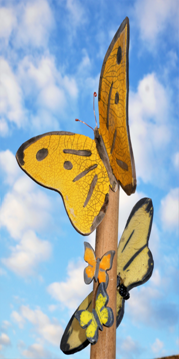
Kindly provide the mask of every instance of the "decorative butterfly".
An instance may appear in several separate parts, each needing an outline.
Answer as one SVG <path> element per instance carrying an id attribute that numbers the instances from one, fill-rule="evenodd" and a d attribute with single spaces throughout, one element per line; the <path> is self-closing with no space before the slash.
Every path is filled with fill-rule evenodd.
<path id="1" fill-rule="evenodd" d="M 98 329 L 103 330 L 103 325 L 108 326 L 106 327 L 111 327 L 114 321 L 113 311 L 110 307 L 106 307 L 107 304 L 109 299 L 108 295 L 105 288 L 105 283 L 101 283 L 98 288 L 97 292 L 95 305 L 95 309 L 92 309 L 92 313 L 88 310 L 80 310 L 75 313 L 75 318 L 79 321 L 80 325 L 83 329 L 86 329 L 86 337 L 91 344 L 93 344 L 97 342 L 98 338 Z"/>
<path id="2" fill-rule="evenodd" d="M 114 254 L 116 252 L 112 250 L 105 253 L 101 259 L 99 258 L 96 259 L 94 250 L 90 244 L 86 242 L 84 242 L 85 249 L 84 260 L 89 264 L 84 270 L 84 280 L 86 284 L 90 284 L 93 279 L 98 280 L 100 284 L 101 283 L 104 282 L 107 289 L 109 279 L 108 275 L 106 271 L 110 270 L 112 266 Z"/>
<path id="3" fill-rule="evenodd" d="M 120 26 L 111 43 L 105 56 L 102 67 L 99 84 L 98 100 L 99 112 L 99 129 L 96 127 L 94 131 L 94 140 L 82 135 L 76 134 L 69 132 L 50 132 L 33 138 L 21 145 L 17 152 L 16 157 L 19 166 L 34 180 L 41 185 L 48 188 L 59 192 L 62 196 L 67 213 L 73 225 L 81 234 L 86 235 L 90 234 L 98 225 L 102 220 L 107 209 L 109 193 L 109 185 L 113 191 L 117 190 L 118 181 L 128 196 L 135 191 L 136 183 L 135 167 L 128 125 L 128 60 L 129 38 L 129 20 L 127 17 Z"/>
<path id="4" fill-rule="evenodd" d="M 148 198 L 143 198 L 135 205 L 127 221 L 125 228 L 118 245 L 117 262 L 117 268 L 116 311 L 116 326 L 118 327 L 124 315 L 124 310 L 125 300 L 129 298 L 129 291 L 133 288 L 146 282 L 151 277 L 154 265 L 153 257 L 148 247 L 148 243 L 150 235 L 153 217 L 153 207 L 152 200 Z M 85 330 L 81 328 L 76 318 L 76 312 L 75 312 L 69 322 L 62 337 L 60 347 L 65 354 L 72 354 L 85 348 L 90 343 L 86 338 Z M 85 310 L 92 312 L 92 298 L 93 292 L 91 292 L 78 307 L 77 311 Z"/>

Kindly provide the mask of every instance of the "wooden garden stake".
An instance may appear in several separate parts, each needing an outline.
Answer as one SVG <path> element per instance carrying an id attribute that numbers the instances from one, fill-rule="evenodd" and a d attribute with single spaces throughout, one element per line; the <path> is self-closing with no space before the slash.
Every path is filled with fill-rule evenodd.
<path id="1" fill-rule="evenodd" d="M 103 331 L 99 331 L 99 335 L 97 343 L 95 345 L 91 345 L 90 359 L 116 359 L 116 295 L 117 275 L 116 277 L 117 269 L 117 254 L 118 232 L 119 201 L 119 189 L 114 193 L 110 188 L 109 197 L 109 203 L 107 211 L 105 216 L 103 220 L 97 228 L 96 233 L 96 238 L 95 253 L 97 258 L 101 258 L 104 253 L 111 250 L 115 250 L 115 255 L 113 261 L 113 265 L 111 269 L 108 273 L 109 277 L 109 281 L 107 291 L 109 298 L 108 306 L 112 308 L 114 316 L 114 322 L 112 327 L 108 328 L 103 325 Z M 93 295 L 93 304 L 95 303 L 95 299 L 98 285 L 98 282 L 94 282 Z"/>

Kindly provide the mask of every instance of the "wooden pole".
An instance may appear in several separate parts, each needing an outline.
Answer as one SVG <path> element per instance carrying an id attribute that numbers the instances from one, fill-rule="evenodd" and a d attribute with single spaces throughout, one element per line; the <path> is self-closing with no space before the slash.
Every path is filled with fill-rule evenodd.
<path id="1" fill-rule="evenodd" d="M 113 261 L 113 265 L 110 271 L 108 271 L 109 279 L 107 290 L 109 297 L 109 301 L 107 305 L 112 308 L 114 316 L 114 323 L 110 328 L 103 326 L 103 331 L 99 330 L 99 334 L 97 343 L 91 346 L 90 359 L 115 359 L 116 357 L 116 296 L 117 274 L 117 255 L 118 233 L 118 227 L 119 205 L 119 189 L 114 193 L 110 188 L 109 197 L 109 203 L 107 211 L 105 216 L 103 220 L 97 228 L 96 233 L 96 238 L 95 253 L 97 258 L 101 258 L 107 251 L 111 250 L 115 250 L 115 255 Z M 98 282 L 94 282 L 93 293 L 93 308 L 95 301 L 98 284 Z"/>

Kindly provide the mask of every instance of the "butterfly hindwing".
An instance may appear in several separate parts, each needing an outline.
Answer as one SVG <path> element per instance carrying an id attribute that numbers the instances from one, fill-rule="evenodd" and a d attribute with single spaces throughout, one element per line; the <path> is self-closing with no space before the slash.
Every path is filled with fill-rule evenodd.
<path id="1" fill-rule="evenodd" d="M 117 261 L 117 273 L 120 277 L 121 281 L 128 290 L 138 285 L 145 283 L 149 279 L 152 274 L 153 269 L 154 265 L 152 254 L 148 247 L 148 242 L 151 230 L 152 221 L 153 217 L 153 205 L 151 199 L 147 198 L 143 198 L 135 205 L 129 217 L 125 228 L 120 240 L 118 248 Z"/>
<path id="2" fill-rule="evenodd" d="M 89 342 L 86 337 L 86 329 L 84 329 L 80 326 L 79 322 L 76 318 L 76 313 L 79 311 L 83 310 L 87 310 L 92 313 L 92 298 L 93 292 L 91 292 L 83 301 L 77 309 L 71 318 L 63 334 L 60 345 L 60 349 L 66 354 L 72 354 L 85 348 L 89 343 Z"/>
<path id="3" fill-rule="evenodd" d="M 99 133 L 102 137 L 107 152 L 114 176 L 120 183 L 125 192 L 129 195 L 135 191 L 136 185 L 136 180 L 135 167 L 131 142 L 128 123 L 128 93 L 129 89 L 128 70 L 129 33 L 129 20 L 127 17 L 121 25 L 115 35 L 109 47 L 104 59 L 101 72 L 100 78 L 98 95 L 99 117 Z"/>
<path id="4" fill-rule="evenodd" d="M 20 166 L 30 177 L 43 186 L 57 191 L 62 195 L 67 213 L 74 227 L 82 234 L 86 235 L 92 232 L 100 222 L 104 216 L 107 208 L 109 187 L 109 179 L 104 165 L 99 156 L 96 148 L 95 141 L 85 136 L 66 132 L 52 132 L 33 138 L 22 145 L 17 152 L 16 157 Z"/>
<path id="5" fill-rule="evenodd" d="M 112 326 L 113 322 L 114 322 L 114 318 L 112 309 L 108 307 L 106 307 L 107 304 L 109 299 L 105 288 L 105 284 L 101 283 L 98 288 L 96 296 L 95 309 L 92 309 L 92 313 L 87 310 L 81 310 L 76 312 L 75 316 L 78 320 L 80 324 L 80 326 L 84 329 L 86 329 L 86 337 L 91 344 L 93 344 L 97 342 L 98 338 L 98 329 L 103 330 L 103 325 L 107 326 L 108 327 Z"/>

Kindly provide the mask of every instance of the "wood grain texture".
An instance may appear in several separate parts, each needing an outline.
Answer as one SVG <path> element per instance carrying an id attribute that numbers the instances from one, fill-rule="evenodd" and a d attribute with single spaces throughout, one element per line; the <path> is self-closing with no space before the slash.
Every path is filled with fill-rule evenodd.
<path id="1" fill-rule="evenodd" d="M 99 358 L 108 359 L 116 359 L 116 290 L 117 280 L 116 276 L 117 270 L 117 253 L 118 231 L 119 202 L 119 189 L 114 193 L 110 188 L 109 197 L 109 203 L 107 211 L 104 219 L 97 228 L 96 233 L 96 244 L 95 251 L 96 257 L 102 257 L 103 254 L 110 250 L 114 250 L 116 252 L 114 256 L 113 265 L 110 271 L 108 272 L 109 276 L 109 281 L 107 291 L 109 298 L 108 306 L 113 310 L 114 317 L 114 321 L 113 325 L 109 328 L 103 327 L 103 331 L 99 332 L 98 342 L 94 345 L 91 345 L 90 359 L 101 359 Z M 94 283 L 93 296 L 93 308 L 94 305 L 98 284 L 99 283 Z"/>

